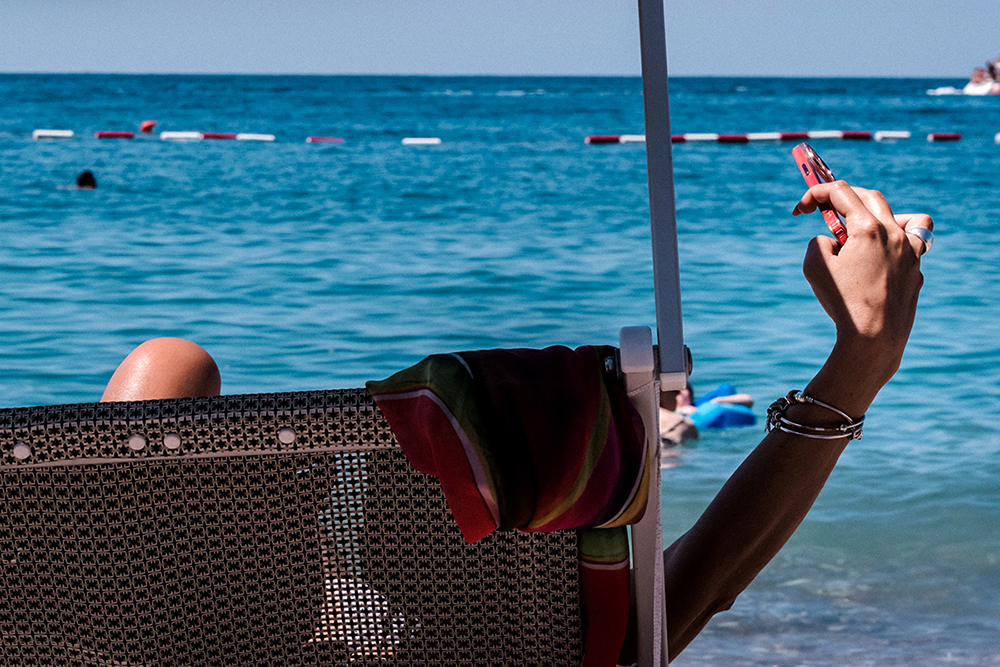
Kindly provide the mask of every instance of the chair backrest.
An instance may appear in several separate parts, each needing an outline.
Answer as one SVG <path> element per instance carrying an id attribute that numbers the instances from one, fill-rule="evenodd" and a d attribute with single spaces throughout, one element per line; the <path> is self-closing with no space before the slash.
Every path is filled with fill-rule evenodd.
<path id="1" fill-rule="evenodd" d="M 122 403 L 0 409 L 0 666 L 125 665 L 171 666 L 355 664 L 359 665 L 500 664 L 579 665 L 582 658 L 576 533 L 497 533 L 472 546 L 463 542 L 435 480 L 411 469 L 384 419 L 364 389 Z"/>

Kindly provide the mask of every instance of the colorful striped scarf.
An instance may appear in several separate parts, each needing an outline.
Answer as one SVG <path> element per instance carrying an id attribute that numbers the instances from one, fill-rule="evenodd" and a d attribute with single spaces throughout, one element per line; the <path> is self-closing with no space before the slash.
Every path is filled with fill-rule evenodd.
<path id="1" fill-rule="evenodd" d="M 418 470 L 438 477 L 462 534 L 471 544 L 498 529 L 537 531 L 622 526 L 636 521 L 642 515 L 648 482 L 643 425 L 617 378 L 604 370 L 603 360 L 615 352 L 610 347 L 552 348 L 541 350 L 495 350 L 431 356 L 385 380 L 368 382 L 367 388 L 386 417 L 406 456 Z"/>
<path id="2" fill-rule="evenodd" d="M 417 470 L 437 476 L 460 531 L 470 544 L 501 528 L 537 532 L 580 529 L 581 586 L 585 609 L 600 610 L 601 626 L 588 622 L 584 644 L 586 665 L 614 664 L 628 612 L 629 581 L 627 524 L 638 522 L 645 508 L 650 475 L 643 424 L 616 375 L 606 370 L 605 360 L 615 354 L 614 347 L 590 346 L 573 349 L 562 347 L 467 352 L 431 356 L 383 381 L 370 381 L 367 385 L 405 454 Z"/>

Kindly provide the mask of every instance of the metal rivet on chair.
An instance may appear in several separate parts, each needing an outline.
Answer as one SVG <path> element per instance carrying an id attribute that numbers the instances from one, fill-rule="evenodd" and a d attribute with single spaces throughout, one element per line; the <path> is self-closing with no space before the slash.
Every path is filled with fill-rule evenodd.
<path id="1" fill-rule="evenodd" d="M 147 442 L 145 437 L 140 434 L 133 434 L 128 441 L 128 445 L 131 450 L 139 452 L 145 448 Z"/>
<path id="2" fill-rule="evenodd" d="M 19 442 L 15 444 L 13 451 L 13 456 L 19 460 L 27 460 L 32 454 L 32 449 L 27 443 Z"/>
<path id="3" fill-rule="evenodd" d="M 281 443 L 286 444 L 290 444 L 294 442 L 296 437 L 296 434 L 293 428 L 286 427 L 279 430 L 278 435 L 278 439 Z"/>
<path id="4" fill-rule="evenodd" d="M 163 441 L 164 447 L 170 450 L 175 450 L 179 448 L 181 444 L 181 439 L 178 433 L 168 433 L 164 435 Z"/>

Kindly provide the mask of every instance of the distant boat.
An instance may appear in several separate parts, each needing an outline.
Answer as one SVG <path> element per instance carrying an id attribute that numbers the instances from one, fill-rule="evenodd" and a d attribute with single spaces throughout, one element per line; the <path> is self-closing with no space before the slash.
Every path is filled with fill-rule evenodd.
<path id="1" fill-rule="evenodd" d="M 986 63 L 986 67 L 974 69 L 969 81 L 963 88 L 956 88 L 952 86 L 941 87 L 927 90 L 927 95 L 959 95 L 980 96 L 1000 94 L 1000 56 Z"/>
<path id="2" fill-rule="evenodd" d="M 987 63 L 985 68 L 975 68 L 969 81 L 961 92 L 966 95 L 974 95 L 978 96 L 1000 94 L 1000 55 Z"/>

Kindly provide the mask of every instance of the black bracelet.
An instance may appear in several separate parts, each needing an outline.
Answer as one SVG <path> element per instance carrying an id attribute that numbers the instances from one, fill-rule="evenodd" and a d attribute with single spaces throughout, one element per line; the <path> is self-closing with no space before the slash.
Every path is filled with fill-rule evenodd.
<path id="1" fill-rule="evenodd" d="M 851 440 L 862 439 L 863 433 L 864 416 L 854 422 L 849 415 L 835 407 L 806 395 L 802 391 L 793 390 L 786 396 L 778 399 L 768 407 L 766 429 L 769 433 L 774 428 L 791 434 L 814 439 L 830 440 L 847 437 Z M 789 420 L 785 417 L 785 413 L 790 406 L 798 403 L 812 404 L 833 412 L 845 420 L 846 424 L 834 427 L 819 427 L 800 424 Z"/>

